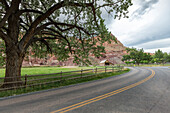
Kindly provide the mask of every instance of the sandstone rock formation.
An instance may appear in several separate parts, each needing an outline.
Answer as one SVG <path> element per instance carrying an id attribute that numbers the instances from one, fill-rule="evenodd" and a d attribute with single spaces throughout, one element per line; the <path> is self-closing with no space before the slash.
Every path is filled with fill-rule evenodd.
<path id="1" fill-rule="evenodd" d="M 91 61 L 92 65 L 100 65 L 100 61 L 105 60 L 107 60 L 113 64 L 122 64 L 123 62 L 121 60 L 123 55 L 127 54 L 126 52 L 126 48 L 116 37 L 117 42 L 113 41 L 110 43 L 106 43 L 108 42 L 103 43 L 103 45 L 105 48 L 106 53 L 103 53 L 103 57 L 97 58 L 92 55 L 89 56 L 89 60 Z M 52 56 L 47 59 L 36 59 L 36 60 L 31 58 L 29 61 L 25 61 L 23 62 L 23 66 L 30 65 L 34 66 L 41 65 L 50 65 L 67 66 L 77 66 L 77 64 L 75 63 L 73 63 L 73 57 L 68 58 L 67 61 L 62 62 L 58 61 L 56 57 L 54 56 Z"/>
<path id="2" fill-rule="evenodd" d="M 116 37 L 116 41 L 118 42 L 113 41 L 110 43 L 105 42 L 103 45 L 105 48 L 106 53 L 103 53 L 103 57 L 101 57 L 97 58 L 92 55 L 89 56 L 89 60 L 91 61 L 92 65 L 100 65 L 100 61 L 105 60 L 107 60 L 113 64 L 123 64 L 123 62 L 121 60 L 123 55 L 127 54 L 126 52 L 126 48 Z M 67 61 L 58 63 L 58 65 L 67 66 L 75 66 L 78 64 L 74 63 L 73 64 L 73 59 L 71 56 Z"/>
<path id="3" fill-rule="evenodd" d="M 93 57 L 93 60 L 96 59 L 98 60 L 98 66 L 100 62 L 100 61 L 105 60 L 107 60 L 113 64 L 122 64 L 123 62 L 121 60 L 123 55 L 127 54 L 126 52 L 126 48 L 116 37 L 116 41 L 118 42 L 112 41 L 110 44 L 106 42 L 102 45 L 106 48 L 105 49 L 106 53 L 102 55 L 104 56 L 103 57 L 97 58 Z"/>

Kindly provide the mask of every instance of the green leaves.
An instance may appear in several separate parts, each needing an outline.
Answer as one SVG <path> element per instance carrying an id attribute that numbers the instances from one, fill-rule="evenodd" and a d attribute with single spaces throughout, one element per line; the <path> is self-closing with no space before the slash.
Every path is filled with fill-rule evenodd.
<path id="1" fill-rule="evenodd" d="M 166 53 L 167 52 L 163 53 L 159 48 L 158 51 L 155 51 L 154 60 L 154 62 L 159 63 L 163 63 L 170 62 L 170 54 Z"/>
<path id="2" fill-rule="evenodd" d="M 121 19 L 122 15 L 126 16 L 128 12 L 127 8 L 131 5 L 131 0 L 72 0 L 22 0 L 18 8 L 18 11 L 14 12 L 21 15 L 17 18 L 19 23 L 16 28 L 19 28 L 19 36 L 16 38 L 19 46 L 23 37 L 27 40 L 24 45 L 28 45 L 34 42 L 31 48 L 35 56 L 40 58 L 47 57 L 48 51 L 46 45 L 52 49 L 53 55 L 57 56 L 58 60 L 65 60 L 71 56 L 75 58 L 75 63 L 89 63 L 88 58 L 90 54 L 98 57 L 102 55 L 100 54 L 105 52 L 103 45 L 106 42 L 111 43 L 112 41 L 116 41 L 114 36 L 111 36 L 111 34 L 106 27 L 104 20 L 101 16 L 103 9 L 106 9 L 109 14 L 115 14 L 115 17 Z M 5 14 L 5 7 L 0 1 L 0 6 L 2 6 L 4 12 L 3 12 L 0 12 L 0 20 L 3 16 L 3 13 Z M 9 25 L 8 21 L 6 21 L 7 24 L 3 30 L 5 32 Z M 45 43 L 35 42 L 41 40 L 42 38 Z M 97 36 L 101 36 L 99 38 L 93 39 Z M 10 5 L 11 1 L 7 1 Z M 9 36 L 11 35 L 6 34 Z M 36 39 L 33 38 L 36 37 Z"/>
<path id="3" fill-rule="evenodd" d="M 163 58 L 164 54 L 163 53 L 159 48 L 158 51 L 155 51 L 155 56 L 154 57 L 159 59 Z"/>
<path id="4" fill-rule="evenodd" d="M 144 53 L 143 49 L 136 50 L 138 49 L 135 48 L 127 48 L 127 53 L 129 53 L 129 55 L 124 55 L 122 59 L 123 62 L 124 60 L 126 64 L 133 63 L 129 61 L 133 61 L 138 64 L 141 63 L 141 64 L 156 63 L 158 64 L 163 63 L 163 64 L 167 62 L 170 62 L 170 54 L 166 53 L 167 52 L 163 53 L 161 50 L 157 49 L 159 50 L 154 52 L 156 53 L 152 56 L 151 57 L 150 53 Z"/>
<path id="5" fill-rule="evenodd" d="M 150 54 L 148 53 L 144 53 L 144 50 L 142 49 L 130 48 L 125 49 L 128 51 L 126 52 L 130 54 L 128 55 L 124 55 L 122 61 L 133 61 L 133 63 L 135 63 L 139 65 L 141 63 L 149 63 L 152 59 Z M 127 63 L 131 63 L 129 62 L 124 62 Z"/>
<path id="6" fill-rule="evenodd" d="M 1 39 L 0 41 L 0 67 L 4 66 L 5 64 L 5 57 L 6 59 L 5 52 L 5 45 L 3 41 Z"/>

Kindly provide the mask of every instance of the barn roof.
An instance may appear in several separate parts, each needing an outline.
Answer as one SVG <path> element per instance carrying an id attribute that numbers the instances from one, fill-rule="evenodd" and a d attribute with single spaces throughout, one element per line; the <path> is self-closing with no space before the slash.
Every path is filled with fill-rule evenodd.
<path id="1" fill-rule="evenodd" d="M 105 60 L 103 60 L 99 63 L 104 63 L 108 60 L 106 58 Z"/>

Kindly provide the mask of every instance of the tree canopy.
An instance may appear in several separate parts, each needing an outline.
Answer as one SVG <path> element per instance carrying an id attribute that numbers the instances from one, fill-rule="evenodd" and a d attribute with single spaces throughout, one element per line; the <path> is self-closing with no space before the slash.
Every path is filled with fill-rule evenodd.
<path id="1" fill-rule="evenodd" d="M 156 62 L 158 63 L 162 63 L 163 62 L 164 54 L 159 48 L 157 52 L 156 50 L 155 53 L 154 58 L 156 58 Z"/>
<path id="2" fill-rule="evenodd" d="M 96 42 L 102 42 L 107 41 L 114 40 L 114 37 L 109 37 L 105 24 L 104 26 L 104 21 L 101 17 L 102 10 L 106 10 L 109 13 L 115 13 L 115 19 L 116 17 L 120 18 L 122 16 L 126 17 L 128 6 L 132 5 L 131 0 L 113 0 L 115 1 L 107 0 L 64 0 L 1 0 L 1 5 L 2 9 L 0 17 L 0 36 L 6 43 L 10 43 L 10 39 L 6 34 L 13 33 L 11 39 L 17 43 L 22 51 L 26 50 L 33 43 L 39 41 L 47 46 L 48 48 L 52 50 L 50 45 L 55 45 L 51 43 L 55 41 L 48 41 L 49 39 L 54 40 L 58 40 L 55 46 L 55 51 L 57 51 L 58 56 L 63 56 L 59 58 L 65 58 L 69 57 L 69 52 L 74 53 L 75 61 L 81 56 L 87 58 L 89 51 L 96 55 L 100 55 L 97 51 L 103 52 L 105 50 L 100 46 L 94 46 Z M 101 34 L 102 38 L 98 39 L 91 39 L 95 36 Z M 91 52 L 91 47 L 95 48 Z M 85 52 L 81 53 L 83 49 Z M 90 44 L 89 42 L 93 40 Z M 20 37 L 16 36 L 20 35 Z M 15 20 L 12 19 L 15 18 Z"/>
<path id="3" fill-rule="evenodd" d="M 127 48 L 126 50 L 128 54 L 129 55 L 124 55 L 122 59 L 122 61 L 126 61 L 127 64 L 131 62 L 128 61 L 130 61 L 135 64 L 136 64 L 140 65 L 138 64 L 143 63 L 148 64 L 152 59 L 151 55 L 148 53 L 144 53 L 144 50 L 142 49 L 131 48 Z"/>
<path id="4" fill-rule="evenodd" d="M 166 53 L 167 52 L 163 53 L 159 48 L 156 52 L 155 50 L 155 55 L 153 57 L 153 62 L 158 63 L 158 64 L 163 63 L 163 64 L 167 62 L 170 62 L 170 54 Z"/>
<path id="5" fill-rule="evenodd" d="M 22 63 L 28 48 L 34 44 L 42 44 L 46 45 L 47 49 L 52 51 L 58 55 L 59 59 L 64 59 L 68 58 L 71 53 L 75 59 L 74 61 L 78 63 L 80 62 L 88 62 L 87 58 L 89 54 L 94 54 L 95 56 L 99 56 L 101 52 L 104 52 L 104 48 L 102 45 L 103 42 L 114 40 L 114 37 L 111 37 L 104 23 L 104 20 L 101 16 L 103 10 L 110 14 L 113 13 L 115 18 L 127 17 L 128 9 L 129 6 L 132 5 L 131 0 L 0 0 L 0 9 L 1 7 L 0 16 L 0 38 L 5 42 L 6 64 L 6 77 L 5 82 L 10 81 L 18 81 L 21 79 L 15 76 L 20 76 Z M 92 38 L 95 36 L 99 35 L 100 33 L 100 38 Z M 96 47 L 96 43 L 101 44 Z M 14 77 L 11 79 L 6 79 L 10 77 Z"/>
<path id="6" fill-rule="evenodd" d="M 155 50 L 155 54 L 151 56 L 150 53 L 145 53 L 143 49 L 129 48 L 126 49 L 126 50 L 128 54 L 129 55 L 124 55 L 122 59 L 122 62 L 123 60 L 126 64 L 135 63 L 139 65 L 140 63 L 143 64 L 154 63 L 161 64 L 161 63 L 163 64 L 169 62 L 170 62 L 170 52 L 169 54 L 165 52 L 164 54 L 159 48 L 156 52 Z"/>

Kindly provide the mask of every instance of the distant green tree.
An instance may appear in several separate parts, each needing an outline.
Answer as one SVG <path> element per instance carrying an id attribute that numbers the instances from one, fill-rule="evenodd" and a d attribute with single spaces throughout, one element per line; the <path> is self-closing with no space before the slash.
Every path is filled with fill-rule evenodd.
<path id="1" fill-rule="evenodd" d="M 125 61 L 125 62 L 127 65 L 131 63 L 130 61 Z"/>
<path id="2" fill-rule="evenodd" d="M 138 50 L 133 51 L 129 54 L 133 57 L 132 58 L 136 63 L 138 65 L 141 63 L 139 62 L 143 60 L 143 53 L 144 53 L 143 49 L 140 49 Z"/>
<path id="3" fill-rule="evenodd" d="M 169 54 L 165 52 L 163 56 L 164 62 L 164 63 L 169 62 L 170 62 L 170 54 Z"/>
<path id="4" fill-rule="evenodd" d="M 122 59 L 122 61 L 129 61 L 131 59 L 130 55 L 124 55 Z"/>
<path id="5" fill-rule="evenodd" d="M 151 62 L 152 58 L 153 57 L 149 54 L 151 53 L 143 53 L 143 61 L 141 61 L 145 64 L 147 64 Z"/>
<path id="6" fill-rule="evenodd" d="M 138 49 L 138 50 L 135 48 L 127 48 L 126 50 L 128 54 L 129 52 L 129 55 L 124 55 L 122 61 L 127 61 L 128 59 L 128 61 L 132 60 L 133 62 L 134 63 L 138 65 L 139 65 L 144 58 L 144 53 L 143 49 Z"/>
<path id="7" fill-rule="evenodd" d="M 144 53 L 144 50 L 142 49 L 131 48 L 127 48 L 126 50 L 128 54 L 129 55 L 124 55 L 122 59 L 122 62 L 123 60 L 126 64 L 127 61 L 131 61 L 131 63 L 139 65 L 140 63 L 143 64 L 149 64 L 147 63 L 153 62 L 154 63 L 153 57 L 149 54 L 151 53 Z"/>
<path id="8" fill-rule="evenodd" d="M 156 58 L 156 62 L 159 64 L 164 62 L 164 54 L 159 48 L 157 52 L 156 50 L 155 53 L 154 58 Z"/>

